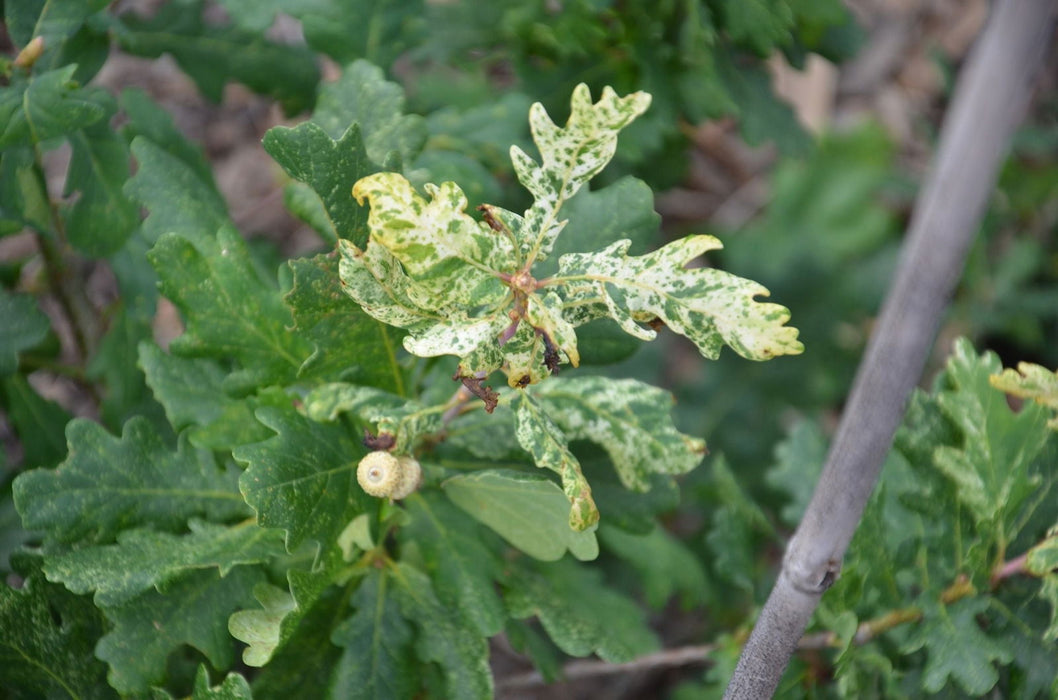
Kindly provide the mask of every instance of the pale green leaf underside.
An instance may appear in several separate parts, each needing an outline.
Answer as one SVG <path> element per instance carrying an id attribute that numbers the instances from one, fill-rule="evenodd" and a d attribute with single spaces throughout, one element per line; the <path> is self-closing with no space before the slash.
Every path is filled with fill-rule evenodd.
<path id="1" fill-rule="evenodd" d="M 512 471 L 483 470 L 472 474 L 455 476 L 445 481 L 442 486 L 450 499 L 466 512 L 499 534 L 513 546 L 535 558 L 544 561 L 557 561 L 568 551 L 579 560 L 592 560 L 598 556 L 598 545 L 594 527 L 584 531 L 572 530 L 569 525 L 570 505 L 562 490 L 552 481 Z"/>

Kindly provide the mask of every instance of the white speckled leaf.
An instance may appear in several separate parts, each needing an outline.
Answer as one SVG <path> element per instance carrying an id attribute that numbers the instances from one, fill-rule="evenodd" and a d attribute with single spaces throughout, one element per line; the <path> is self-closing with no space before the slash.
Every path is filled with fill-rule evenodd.
<path id="1" fill-rule="evenodd" d="M 515 256 L 512 242 L 466 214 L 467 198 L 455 183 L 425 184 L 430 200 L 420 196 L 403 176 L 397 173 L 383 172 L 363 178 L 354 185 L 353 194 L 358 202 L 370 201 L 370 241 L 367 246 L 382 245 L 400 262 L 405 273 L 418 284 L 408 292 L 411 298 L 420 308 L 481 306 L 496 302 L 506 296 L 506 290 L 496 275 L 500 272 L 514 272 Z"/>
<path id="2" fill-rule="evenodd" d="M 444 406 L 428 406 L 370 387 L 344 383 L 328 383 L 315 388 L 306 395 L 303 401 L 305 414 L 311 419 L 317 421 L 333 421 L 342 413 L 349 413 L 368 423 L 376 426 L 378 434 L 392 436 L 395 441 L 393 449 L 397 454 L 409 454 L 422 437 L 436 433 L 441 429 Z"/>
<path id="3" fill-rule="evenodd" d="M 599 252 L 562 255 L 555 283 L 563 284 L 568 320 L 577 326 L 599 317 L 612 317 L 626 332 L 644 339 L 652 339 L 656 333 L 639 325 L 657 319 L 694 342 L 703 356 L 715 360 L 725 343 L 746 359 L 765 360 L 782 354 L 798 354 L 803 351 L 796 328 L 784 326 L 790 315 L 788 309 L 780 305 L 755 301 L 754 297 L 767 295 L 768 291 L 758 283 L 712 268 L 685 269 L 686 264 L 706 251 L 721 248 L 720 242 L 712 236 L 698 235 L 675 241 L 647 255 L 634 257 L 625 255 L 630 241 L 620 240 Z"/>
<path id="4" fill-rule="evenodd" d="M 570 527 L 578 531 L 584 531 L 599 521 L 599 513 L 592 497 L 590 487 L 581 470 L 579 462 L 569 450 L 566 437 L 550 418 L 543 412 L 540 405 L 526 392 L 520 392 L 516 412 L 516 436 L 522 447 L 531 454 L 538 467 L 551 469 L 560 475 L 564 492 L 571 505 L 569 516 Z"/>
<path id="5" fill-rule="evenodd" d="M 672 421 L 669 409 L 674 401 L 670 393 L 633 379 L 616 380 L 603 377 L 579 377 L 542 385 L 533 392 L 539 404 L 569 439 L 587 439 L 602 446 L 610 457 L 623 484 L 628 488 L 644 491 L 649 488 L 648 476 L 653 473 L 680 474 L 690 471 L 700 463 L 706 451 L 704 441 L 679 432 Z"/>
<path id="6" fill-rule="evenodd" d="M 648 108 L 651 96 L 641 91 L 621 98 L 609 87 L 604 88 L 599 101 L 593 105 L 588 87 L 582 83 L 574 89 L 571 102 L 571 115 L 564 128 L 553 124 L 540 102 L 530 108 L 530 125 L 533 137 L 541 155 L 540 165 L 518 147 L 512 145 L 511 156 L 518 179 L 535 197 L 534 205 L 525 212 L 525 220 L 519 241 L 522 255 L 530 262 L 547 258 L 565 222 L 558 219 L 558 209 L 605 166 L 615 154 L 618 132 Z"/>

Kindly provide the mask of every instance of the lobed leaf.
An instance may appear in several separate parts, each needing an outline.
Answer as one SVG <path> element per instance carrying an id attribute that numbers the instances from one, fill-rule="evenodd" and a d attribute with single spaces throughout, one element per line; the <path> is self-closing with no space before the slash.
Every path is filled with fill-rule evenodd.
<path id="1" fill-rule="evenodd" d="M 19 145 L 35 145 L 56 137 L 72 133 L 101 121 L 114 112 L 114 100 L 104 89 L 95 87 L 81 87 L 72 79 L 77 66 L 70 65 L 33 76 L 27 81 L 17 80 L 0 90 L 0 150 Z"/>
<path id="2" fill-rule="evenodd" d="M 976 597 L 962 600 L 947 606 L 938 604 L 929 607 L 922 620 L 912 630 L 901 649 L 905 654 L 925 648 L 928 656 L 921 686 L 928 692 L 936 693 L 942 690 L 950 678 L 969 695 L 980 696 L 988 693 L 998 682 L 999 676 L 994 663 L 1006 664 L 1012 662 L 1013 654 L 1011 650 L 983 632 L 976 618 L 990 606 L 987 598 Z"/>
<path id="3" fill-rule="evenodd" d="M 554 561 L 563 557 L 567 550 L 579 560 L 593 560 L 599 555 L 594 526 L 582 531 L 570 527 L 570 504 L 562 490 L 550 480 L 514 471 L 480 470 L 470 474 L 454 476 L 443 482 L 442 487 L 449 499 L 467 513 L 496 532 L 513 546 L 532 557 L 542 561 Z"/>
<path id="4" fill-rule="evenodd" d="M 113 627 L 96 645 L 96 655 L 110 666 L 107 681 L 122 694 L 143 693 L 164 679 L 169 655 L 186 644 L 202 652 L 214 668 L 227 669 L 234 660 L 233 641 L 227 630 L 227 618 L 234 610 L 252 604 L 251 590 L 265 577 L 254 567 L 236 567 L 225 578 L 210 570 L 198 570 L 176 580 L 162 592 L 150 589 L 121 607 L 106 608 L 104 612 Z"/>
<path id="5" fill-rule="evenodd" d="M 541 156 L 539 165 L 518 146 L 511 146 L 511 157 L 518 180 L 534 197 L 534 204 L 525 212 L 519 242 L 520 256 L 530 264 L 547 258 L 565 223 L 557 218 L 559 210 L 578 190 L 605 167 L 616 151 L 618 132 L 645 111 L 651 102 L 650 94 L 640 92 L 620 97 L 609 87 L 604 88 L 598 102 L 593 105 L 588 87 L 581 83 L 573 90 L 570 117 L 564 127 L 559 127 L 550 120 L 542 104 L 536 102 L 530 109 L 529 118 L 532 135 Z"/>
<path id="6" fill-rule="evenodd" d="M 50 580 L 61 582 L 74 593 L 94 592 L 94 601 L 99 608 L 106 608 L 124 605 L 145 591 L 152 589 L 162 590 L 171 583 L 196 570 L 215 568 L 221 577 L 228 575 L 235 566 L 262 563 L 283 552 L 279 532 L 245 524 L 232 527 L 211 524 L 192 520 L 189 534 L 177 535 L 145 529 L 126 530 L 119 534 L 116 544 L 90 546 L 51 556 L 46 559 L 44 571 Z"/>
<path id="7" fill-rule="evenodd" d="M 277 650 L 293 638 L 299 625 L 329 586 L 335 583 L 339 574 L 339 562 L 337 550 L 332 548 L 326 555 L 322 565 L 310 571 L 291 567 L 286 573 L 288 590 L 281 589 L 269 583 L 258 584 L 252 592 L 261 606 L 234 612 L 228 620 L 228 630 L 233 637 L 248 644 L 242 655 L 243 663 L 253 667 L 262 667 L 273 657 Z"/>
<path id="8" fill-rule="evenodd" d="M 418 632 L 414 648 L 420 660 L 439 664 L 445 674 L 447 697 L 473 699 L 487 699 L 493 696 L 493 680 L 488 661 L 488 641 L 478 634 L 471 624 L 439 601 L 427 576 L 409 564 L 399 563 L 393 569 L 393 578 L 396 586 L 394 591 L 404 617 L 413 621 Z"/>
<path id="9" fill-rule="evenodd" d="M 378 436 L 386 436 L 393 439 L 393 451 L 398 454 L 410 454 L 423 437 L 437 433 L 442 429 L 442 417 L 444 406 L 426 407 L 419 403 L 370 387 L 341 383 L 328 383 L 314 389 L 306 395 L 303 403 L 306 415 L 314 421 L 334 421 L 340 413 L 348 412 L 365 422 L 376 426 Z"/>
<path id="10" fill-rule="evenodd" d="M 322 551 L 330 548 L 345 525 L 357 515 L 368 510 L 374 501 L 356 483 L 357 462 L 367 452 L 341 425 L 318 423 L 298 414 L 292 407 L 282 408 L 265 407 L 257 410 L 257 419 L 276 433 L 273 437 L 258 443 L 236 447 L 233 451 L 234 458 L 248 466 L 239 481 L 239 486 L 247 502 L 257 513 L 259 525 L 284 529 L 288 551 L 293 551 L 306 540 L 315 540 Z"/>
<path id="11" fill-rule="evenodd" d="M 523 449 L 530 453 L 538 467 L 547 468 L 557 473 L 561 478 L 563 491 L 571 506 L 568 518 L 569 526 L 574 530 L 580 532 L 587 530 L 599 521 L 599 513 L 591 494 L 591 488 L 583 474 L 578 460 L 569 450 L 566 437 L 545 412 L 538 402 L 527 391 L 519 394 L 516 412 L 516 436 Z"/>
<path id="12" fill-rule="evenodd" d="M 703 356 L 715 360 L 725 343 L 746 359 L 763 360 L 785 354 L 797 354 L 803 351 L 796 329 L 782 325 L 789 319 L 789 311 L 782 306 L 754 301 L 755 296 L 768 294 L 767 290 L 757 283 L 711 268 L 685 269 L 685 265 L 704 252 L 722 247 L 712 236 L 698 235 L 675 241 L 652 253 L 637 257 L 626 256 L 630 241 L 619 241 L 596 253 L 564 255 L 560 260 L 559 271 L 553 283 L 562 285 L 569 320 L 576 326 L 604 316 L 614 319 L 625 332 L 644 340 L 654 339 L 656 332 L 639 324 L 659 321 L 694 342 Z"/>
<path id="13" fill-rule="evenodd" d="M 105 623 L 102 615 L 87 598 L 74 595 L 59 585 L 48 583 L 39 569 L 41 560 L 22 555 L 15 560 L 15 568 L 23 578 L 22 586 L 17 589 L 0 581 L 0 687 L 15 691 L 10 697 L 76 697 L 88 700 L 117 698 L 118 694 L 106 684 L 106 668 L 93 654 L 94 645 L 104 629 Z"/>
<path id="14" fill-rule="evenodd" d="M 139 209 L 122 189 L 129 176 L 129 147 L 124 139 L 112 131 L 108 124 L 101 122 L 72 133 L 69 137 L 72 153 L 63 193 L 68 199 L 76 194 L 76 199 L 66 215 L 66 228 L 68 239 L 75 248 L 84 254 L 95 257 L 107 256 L 119 250 L 139 223 Z"/>
<path id="15" fill-rule="evenodd" d="M 483 544 L 479 527 L 437 493 L 422 493 L 407 501 L 407 509 L 412 521 L 400 532 L 406 543 L 417 545 L 422 553 L 422 565 L 431 577 L 437 595 L 441 602 L 450 608 L 459 610 L 463 618 L 483 637 L 491 637 L 502 631 L 506 617 L 503 605 L 495 590 L 494 581 L 499 577 L 503 561 Z"/>
<path id="16" fill-rule="evenodd" d="M 944 374 L 948 387 L 937 394 L 937 402 L 944 413 L 963 434 L 962 444 L 957 447 L 939 446 L 934 453 L 934 464 L 955 486 L 959 500 L 968 507 L 977 522 L 995 529 L 1003 547 L 1006 543 L 1005 526 L 1010 524 L 1027 498 L 1034 492 L 1040 482 L 1040 476 L 1032 471 L 1033 463 L 1047 442 L 1046 417 L 1042 405 L 1030 404 L 1017 414 L 1011 411 L 1003 395 L 992 388 L 989 378 L 1000 370 L 999 360 L 993 352 L 978 357 L 968 339 L 960 339 L 955 345 Z"/>
<path id="17" fill-rule="evenodd" d="M 27 529 L 45 531 L 48 542 L 110 542 L 118 532 L 141 525 L 172 531 L 181 529 L 190 517 L 203 516 L 212 521 L 223 521 L 247 516 L 246 506 L 236 488 L 235 474 L 218 469 L 209 452 L 190 450 L 185 439 L 180 441 L 175 452 L 166 446 L 145 418 L 137 417 L 127 421 L 120 438 L 112 437 L 98 423 L 75 418 L 67 427 L 68 457 L 54 470 L 34 470 L 20 474 L 13 486 L 15 502 Z"/>
<path id="18" fill-rule="evenodd" d="M 603 585 L 600 572 L 566 560 L 545 564 L 532 564 L 523 560 L 507 567 L 510 574 L 504 582 L 506 590 L 505 598 L 512 617 L 523 618 L 535 615 L 549 636 L 562 651 L 573 656 L 585 656 L 593 652 L 609 663 L 626 662 L 655 649 L 658 644 L 657 638 L 645 623 L 640 608 L 629 598 Z"/>
<path id="19" fill-rule="evenodd" d="M 368 572 L 350 600 L 356 611 L 336 627 L 331 637 L 333 643 L 342 648 L 342 654 L 336 665 L 331 689 L 336 697 L 387 699 L 411 698 L 417 689 L 416 675 L 412 651 L 413 629 L 402 614 L 393 590 L 394 579 L 377 569 Z"/>
<path id="20" fill-rule="evenodd" d="M 679 432 L 673 423 L 668 409 L 675 401 L 670 393 L 633 379 L 611 379 L 604 377 L 577 377 L 539 387 L 532 392 L 535 398 L 568 439 L 587 439 L 602 447 L 610 457 L 623 484 L 628 488 L 642 491 L 647 489 L 649 474 L 683 474 L 697 467 L 706 451 L 705 442 Z"/>
<path id="21" fill-rule="evenodd" d="M 291 309 L 296 330 L 314 345 L 315 349 L 298 370 L 299 378 L 317 377 L 354 379 L 357 384 L 375 387 L 401 395 L 406 391 L 404 373 L 398 361 L 400 335 L 385 324 L 367 315 L 343 293 L 338 276 L 339 258 L 335 255 L 327 254 L 308 259 L 298 259 L 289 263 L 293 276 L 293 287 L 284 299 Z"/>
<path id="22" fill-rule="evenodd" d="M 705 604 L 708 591 L 708 584 L 705 572 L 699 560 L 689 548 L 663 527 L 655 525 L 654 529 L 644 535 L 631 534 L 621 528 L 608 526 L 601 528 L 600 535 L 606 548 L 631 565 L 641 577 L 647 603 L 655 609 L 662 609 L 673 595 L 679 594 L 684 607 Z"/>
<path id="23" fill-rule="evenodd" d="M 216 234 L 215 243 L 205 252 L 188 238 L 172 233 L 163 235 L 148 256 L 161 279 L 161 290 L 183 312 L 187 331 L 170 345 L 171 352 L 187 356 L 230 358 L 238 362 L 240 369 L 229 374 L 224 386 L 234 392 L 291 381 L 311 351 L 307 340 L 290 331 L 291 318 L 274 281 L 268 279 L 254 265 L 244 240 L 232 228 L 222 227 Z"/>

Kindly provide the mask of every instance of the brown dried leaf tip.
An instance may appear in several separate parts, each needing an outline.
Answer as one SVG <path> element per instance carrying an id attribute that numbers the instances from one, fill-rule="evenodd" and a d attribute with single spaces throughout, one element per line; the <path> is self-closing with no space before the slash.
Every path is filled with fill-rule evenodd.
<path id="1" fill-rule="evenodd" d="M 376 436 L 365 428 L 363 442 L 364 446 L 374 451 L 385 450 L 389 450 L 393 448 L 395 444 L 395 437 L 390 434 L 383 433 Z"/>

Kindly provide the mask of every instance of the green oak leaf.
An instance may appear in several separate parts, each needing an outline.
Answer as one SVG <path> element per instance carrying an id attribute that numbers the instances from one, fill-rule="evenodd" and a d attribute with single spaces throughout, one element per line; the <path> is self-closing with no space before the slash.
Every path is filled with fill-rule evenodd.
<path id="1" fill-rule="evenodd" d="M 28 80 L 17 79 L 0 91 L 0 150 L 19 145 L 33 145 L 86 128 L 103 120 L 114 111 L 114 100 L 104 89 L 96 87 L 81 87 L 72 79 L 77 66 L 70 65 L 33 76 Z"/>
<path id="2" fill-rule="evenodd" d="M 269 530 L 247 523 L 231 527 L 191 520 L 189 534 L 177 535 L 145 529 L 126 530 L 119 534 L 116 544 L 84 547 L 48 557 L 43 570 L 51 581 L 61 582 L 74 593 L 94 592 L 94 601 L 101 609 L 124 605 L 145 591 L 153 588 L 161 590 L 194 570 L 216 569 L 223 578 L 236 566 L 261 563 L 283 553 L 281 538 L 277 530 Z"/>
<path id="3" fill-rule="evenodd" d="M 96 423 L 81 419 L 71 420 L 66 430 L 69 454 L 56 470 L 29 470 L 15 480 L 13 488 L 16 505 L 27 529 L 44 531 L 51 542 L 108 542 L 120 531 L 141 525 L 172 531 L 181 529 L 190 517 L 203 516 L 215 522 L 247 517 L 246 506 L 236 487 L 235 474 L 218 469 L 212 455 L 204 451 L 193 451 L 183 439 L 174 451 L 165 444 L 145 417 L 135 417 L 127 422 L 120 437 L 112 436 Z"/>
<path id="4" fill-rule="evenodd" d="M 493 583 L 499 576 L 503 561 L 483 544 L 480 531 L 476 524 L 436 493 L 422 493 L 407 500 L 407 508 L 412 521 L 400 533 L 407 543 L 417 545 L 423 556 L 422 566 L 431 577 L 438 597 L 446 606 L 460 610 L 464 618 L 484 637 L 491 637 L 503 630 L 506 614 Z"/>
<path id="5" fill-rule="evenodd" d="M 288 550 L 293 551 L 306 540 L 315 540 L 323 551 L 331 548 L 341 530 L 358 514 L 367 511 L 375 500 L 365 494 L 356 482 L 357 463 L 367 450 L 341 425 L 315 422 L 301 415 L 293 408 L 264 407 L 257 411 L 257 418 L 277 434 L 265 441 L 236 447 L 233 451 L 234 458 L 248 466 L 238 482 L 246 501 L 257 513 L 259 523 L 264 527 L 285 529 Z"/>
<path id="6" fill-rule="evenodd" d="M 254 596 L 261 605 L 255 608 L 237 611 L 229 618 L 228 629 L 232 636 L 249 645 L 243 652 L 243 663 L 253 667 L 262 667 L 272 658 L 276 651 L 292 638 L 298 626 L 328 587 L 336 582 L 339 569 L 340 554 L 332 548 L 321 566 L 311 571 L 293 568 L 287 570 L 288 591 L 281 589 L 269 583 L 262 583 L 255 587 Z"/>
<path id="7" fill-rule="evenodd" d="M 627 662 L 658 647 L 658 639 L 645 623 L 641 609 L 633 600 L 603 585 L 600 572 L 567 559 L 545 564 L 522 560 L 508 564 L 508 576 L 503 583 L 506 590 L 505 599 L 512 616 L 519 619 L 535 615 L 551 638 L 562 651 L 573 656 L 584 656 L 594 653 L 609 663 Z"/>
<path id="8" fill-rule="evenodd" d="M 0 154 L 0 235 L 7 235 L 21 230 L 25 225 L 40 231 L 52 231 L 54 224 L 52 204 L 46 185 L 39 176 L 35 148 L 25 145 L 5 149 Z"/>
<path id="9" fill-rule="evenodd" d="M 402 614 L 393 591 L 393 578 L 375 569 L 368 572 L 349 600 L 356 611 L 335 628 L 330 640 L 343 651 L 335 669 L 331 687 L 335 697 L 364 698 L 408 698 L 413 696 L 417 688 L 414 660 L 412 654 L 413 629 Z"/>
<path id="10" fill-rule="evenodd" d="M 713 236 L 695 235 L 672 242 L 649 254 L 636 257 L 626 256 L 630 241 L 621 240 L 596 253 L 568 254 L 560 259 L 559 271 L 553 282 L 562 284 L 569 319 L 576 326 L 598 318 L 612 317 L 627 334 L 649 341 L 657 335 L 654 330 L 642 327 L 640 323 L 661 321 L 674 331 L 690 339 L 705 358 L 716 359 L 725 343 L 746 359 L 764 360 L 785 354 L 798 354 L 803 351 L 796 329 L 783 325 L 789 318 L 789 311 L 780 305 L 755 301 L 754 297 L 768 294 L 767 290 L 757 283 L 713 268 L 686 269 L 685 265 L 701 254 L 722 247 Z"/>
<path id="11" fill-rule="evenodd" d="M 308 6 L 303 2 L 291 13 L 300 19 L 308 46 L 342 64 L 357 59 L 365 59 L 378 66 L 389 66 L 401 55 L 418 44 L 417 38 L 424 27 L 424 0 L 404 0 L 398 3 L 387 0 L 356 0 L 342 3 L 326 2 Z"/>
<path id="12" fill-rule="evenodd" d="M 642 580 L 646 599 L 649 605 L 656 609 L 662 609 L 672 596 L 679 594 L 685 608 L 706 603 L 708 585 L 706 575 L 701 563 L 692 551 L 677 538 L 660 526 L 656 526 L 651 532 L 645 535 L 631 534 L 617 527 L 607 526 L 600 529 L 600 536 L 605 547 L 635 568 Z"/>
<path id="13" fill-rule="evenodd" d="M 335 140 L 322 127 L 312 122 L 306 122 L 292 128 L 277 126 L 267 132 L 262 142 L 263 147 L 292 178 L 307 185 L 318 197 L 326 216 L 326 227 L 316 229 L 329 243 L 343 238 L 361 242 L 365 237 L 364 229 L 367 216 L 363 207 L 349 196 L 350 189 L 357 180 L 380 169 L 380 165 L 370 160 L 365 147 L 360 126 L 355 122 Z M 298 211 L 313 212 L 316 208 L 309 208 L 302 203 Z"/>
<path id="14" fill-rule="evenodd" d="M 990 376 L 990 382 L 994 387 L 1008 394 L 1024 399 L 1030 399 L 1058 413 L 1058 371 L 1052 373 L 1046 368 L 1035 364 L 1023 362 L 1018 364 L 1017 370 L 1005 369 L 1001 374 Z M 1054 430 L 1058 430 L 1058 416 L 1048 421 L 1048 427 Z"/>
<path id="15" fill-rule="evenodd" d="M 130 13 L 122 14 L 114 25 L 114 33 L 122 48 L 130 54 L 155 58 L 167 52 L 192 79 L 205 96 L 215 102 L 220 102 L 225 84 L 230 80 L 236 80 L 256 92 L 271 96 L 280 102 L 288 114 L 298 113 L 313 103 L 320 76 L 314 53 L 306 48 L 272 42 L 262 35 L 244 31 L 236 27 L 207 23 L 203 15 L 203 0 L 178 0 L 165 5 L 148 20 Z"/>
<path id="16" fill-rule="evenodd" d="M 106 667 L 92 654 L 95 643 L 104 631 L 105 622 L 101 613 L 86 597 L 74 595 L 61 586 L 48 583 L 40 571 L 41 559 L 22 554 L 12 558 L 14 567 L 24 580 L 18 589 L 0 581 L 0 687 L 9 690 L 19 689 L 9 697 L 73 697 L 96 700 L 117 698 L 118 694 L 106 684 Z"/>
<path id="17" fill-rule="evenodd" d="M 216 234 L 215 245 L 208 252 L 195 245 L 192 239 L 173 233 L 163 235 L 148 256 L 161 280 L 161 291 L 184 313 L 186 332 L 171 343 L 172 353 L 187 356 L 229 358 L 238 361 L 240 369 L 228 375 L 224 386 L 234 393 L 242 393 L 252 388 L 291 381 L 311 351 L 308 340 L 290 331 L 291 317 L 274 280 L 269 280 L 255 265 L 245 242 L 235 230 L 224 225 Z"/>
<path id="18" fill-rule="evenodd" d="M 220 577 L 215 570 L 196 570 L 174 581 L 162 591 L 151 588 L 124 605 L 103 609 L 113 627 L 96 645 L 96 655 L 110 666 L 107 681 L 122 694 L 141 693 L 164 678 L 169 655 L 186 644 L 202 652 L 215 669 L 229 668 L 234 659 L 233 641 L 227 630 L 227 618 L 234 610 L 252 604 L 251 591 L 265 576 L 253 567 L 235 567 L 227 576 Z"/>
<path id="19" fill-rule="evenodd" d="M 541 561 L 559 560 L 568 551 L 579 560 L 592 560 L 598 556 L 598 545 L 594 527 L 581 531 L 570 529 L 570 503 L 555 482 L 535 476 L 513 471 L 481 470 L 469 474 L 455 476 L 443 482 L 442 487 L 450 500 L 470 515 L 493 530 L 516 548 Z"/>
<path id="20" fill-rule="evenodd" d="M 230 448 L 235 445 L 257 442 L 269 437 L 269 431 L 254 419 L 254 411 L 261 402 L 254 397 L 236 398 L 229 396 L 224 390 L 223 383 L 229 372 L 216 360 L 205 358 L 186 358 L 166 353 L 152 342 L 143 341 L 138 347 L 139 365 L 145 373 L 147 383 L 162 406 L 171 425 L 178 431 L 186 429 L 189 442 L 194 446 L 218 449 Z"/>
<path id="21" fill-rule="evenodd" d="M 668 409 L 675 401 L 670 393 L 633 379 L 611 379 L 603 377 L 575 377 L 556 383 L 542 385 L 532 392 L 550 419 L 555 422 L 568 439 L 587 439 L 602 447 L 610 457 L 623 484 L 628 488 L 643 491 L 648 488 L 647 476 L 651 474 L 683 474 L 697 467 L 706 451 L 705 442 L 679 432 L 673 423 Z"/>
<path id="22" fill-rule="evenodd" d="M 252 700 L 252 694 L 249 684 L 243 676 L 237 673 L 229 673 L 218 686 L 210 686 L 210 677 L 206 666 L 203 664 L 198 667 L 195 678 L 194 686 L 190 700 Z"/>
<path id="23" fill-rule="evenodd" d="M 0 377 L 15 373 L 18 367 L 18 356 L 20 352 L 31 348 L 44 340 L 50 328 L 50 320 L 39 310 L 36 300 L 31 295 L 12 293 L 5 288 L 0 288 L 0 316 L 4 321 L 4 332 L 0 338 Z"/>
<path id="24" fill-rule="evenodd" d="M 410 163 L 422 150 L 427 134 L 422 116 L 404 114 L 405 106 L 404 91 L 400 84 L 385 80 L 383 69 L 361 58 L 346 66 L 338 80 L 323 84 L 311 119 L 334 138 L 340 137 L 353 122 L 359 125 L 369 159 L 377 163 L 386 163 L 394 152 L 398 153 L 402 162 Z"/>
<path id="25" fill-rule="evenodd" d="M 400 334 L 387 325 L 367 315 L 343 293 L 338 276 L 338 256 L 329 254 L 291 261 L 289 265 L 293 273 L 293 287 L 284 299 L 291 309 L 297 332 L 313 343 L 316 348 L 299 369 L 299 377 L 348 377 L 358 384 L 374 387 L 401 395 L 406 391 L 404 373 L 398 361 Z"/>
<path id="26" fill-rule="evenodd" d="M 172 115 L 158 104 L 143 90 L 136 88 L 126 88 L 120 93 L 119 104 L 128 122 L 121 128 L 121 133 L 130 144 L 138 138 L 160 148 L 162 153 L 173 157 L 196 173 L 201 183 L 207 183 L 215 192 L 215 188 L 211 167 L 200 146 L 191 142 L 176 126 Z M 140 154 L 136 158 L 140 161 L 138 173 L 147 165 Z M 214 225 L 205 227 L 209 230 L 215 230 L 223 222 L 217 221 Z M 218 202 L 221 213 L 226 210 L 222 199 Z M 167 193 L 172 196 L 178 192 L 174 190 Z M 156 177 L 165 174 L 156 171 Z"/>
<path id="27" fill-rule="evenodd" d="M 1036 489 L 1041 477 L 1033 472 L 1033 463 L 1050 436 L 1045 427 L 1047 419 L 1043 407 L 1035 403 L 1027 404 L 1016 414 L 1010 409 L 1003 394 L 992 388 L 989 378 L 1000 371 L 999 357 L 990 352 L 978 357 L 969 341 L 961 338 L 955 345 L 944 375 L 945 386 L 936 396 L 942 412 L 963 432 L 962 446 L 939 446 L 934 453 L 934 464 L 955 486 L 959 500 L 968 507 L 977 523 L 996 530 L 1002 546 L 1006 544 L 1006 528 L 1017 515 L 1023 503 Z"/>
<path id="28" fill-rule="evenodd" d="M 985 596 L 960 600 L 950 605 L 934 604 L 927 609 L 922 620 L 916 624 L 907 640 L 900 649 L 906 654 L 925 648 L 928 656 L 921 686 L 928 692 L 935 693 L 942 690 L 950 678 L 967 693 L 974 696 L 981 696 L 989 692 L 1000 679 L 994 663 L 1007 664 L 1013 660 L 1013 651 L 984 633 L 976 618 L 991 605 Z"/>
<path id="29" fill-rule="evenodd" d="M 69 137 L 72 153 L 63 193 L 67 198 L 76 197 L 66 216 L 66 229 L 68 240 L 79 251 L 92 257 L 102 257 L 118 251 L 139 222 L 139 208 L 122 189 L 129 176 L 129 148 L 127 142 L 102 121 L 73 133 Z"/>
<path id="30" fill-rule="evenodd" d="M 137 172 L 125 185 L 125 193 L 148 209 L 148 215 L 141 226 L 146 240 L 154 242 L 167 232 L 178 232 L 205 252 L 216 246 L 214 236 L 217 230 L 230 222 L 225 201 L 218 191 L 209 170 L 203 171 L 200 162 L 184 160 L 191 155 L 176 148 L 170 140 L 156 142 L 146 136 L 136 136 L 131 145 L 131 151 L 138 164 Z"/>
<path id="31" fill-rule="evenodd" d="M 790 429 L 787 435 L 774 449 L 775 461 L 764 476 L 767 484 L 788 496 L 788 502 L 782 507 L 780 514 L 783 522 L 790 526 L 795 526 L 800 522 L 811 498 L 826 455 L 828 443 L 822 429 L 816 421 L 802 420 Z"/>
<path id="32" fill-rule="evenodd" d="M 764 0 L 723 0 L 721 8 L 725 29 L 733 40 L 747 46 L 763 57 L 780 47 L 791 41 L 791 32 L 794 27 L 794 14 L 787 0 L 768 1 Z"/>
<path id="33" fill-rule="evenodd" d="M 392 567 L 395 597 L 404 616 L 415 624 L 418 633 L 415 644 L 415 652 L 421 660 L 439 664 L 445 676 L 447 697 L 485 700 L 493 696 L 493 680 L 488 660 L 488 644 L 486 639 L 478 634 L 471 624 L 439 600 L 427 575 L 407 563 L 400 563 Z"/>
<path id="34" fill-rule="evenodd" d="M 24 375 L 17 374 L 0 380 L 0 395 L 10 423 L 23 446 L 22 460 L 25 465 L 33 467 L 52 467 L 64 457 L 67 449 L 64 430 L 72 415 L 54 402 L 43 398 L 32 386 Z"/>
<path id="35" fill-rule="evenodd" d="M 537 466 L 550 469 L 558 474 L 562 481 L 562 489 L 571 506 L 568 517 L 569 526 L 575 531 L 582 532 L 594 526 L 599 521 L 599 512 L 592 497 L 591 488 L 584 476 L 579 462 L 569 449 L 567 438 L 546 413 L 541 405 L 529 393 L 521 392 L 518 397 L 516 412 L 516 436 L 523 449 L 529 452 Z"/>

